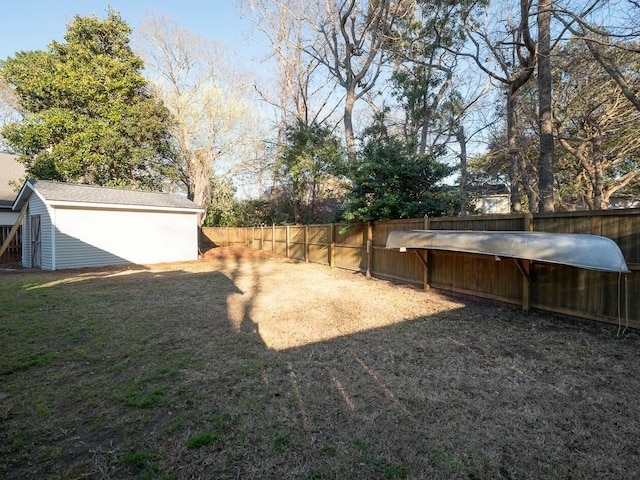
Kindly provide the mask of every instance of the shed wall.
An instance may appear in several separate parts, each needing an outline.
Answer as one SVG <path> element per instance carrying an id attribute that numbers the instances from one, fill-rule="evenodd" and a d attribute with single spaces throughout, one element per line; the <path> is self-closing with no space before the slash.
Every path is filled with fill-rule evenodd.
<path id="1" fill-rule="evenodd" d="M 193 213 L 183 213 L 67 208 L 55 207 L 56 269 L 112 265 L 155 263 L 194 260 L 198 259 L 198 241 L 197 215 Z"/>
<path id="2" fill-rule="evenodd" d="M 23 220 L 22 227 L 22 265 L 27 268 L 32 268 L 31 257 L 31 215 L 41 215 L 41 269 L 53 270 L 53 246 L 52 221 L 50 211 L 42 200 L 37 195 L 33 195 L 29 200 L 28 210 Z"/>
<path id="3" fill-rule="evenodd" d="M 19 216 L 19 212 L 5 211 L 0 210 L 0 226 L 13 226 L 15 223 Z"/>

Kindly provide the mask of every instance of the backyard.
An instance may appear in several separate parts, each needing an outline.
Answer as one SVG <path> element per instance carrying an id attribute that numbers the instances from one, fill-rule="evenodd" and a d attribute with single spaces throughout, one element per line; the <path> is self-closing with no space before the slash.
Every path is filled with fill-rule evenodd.
<path id="1" fill-rule="evenodd" d="M 555 317 L 450 297 L 318 265 L 272 257 L 253 250 L 217 248 L 197 262 L 53 272 L 0 270 L 0 477 L 10 479 L 232 479 L 415 479 L 636 478 L 640 468 L 640 364 L 638 331 L 578 323 Z"/>

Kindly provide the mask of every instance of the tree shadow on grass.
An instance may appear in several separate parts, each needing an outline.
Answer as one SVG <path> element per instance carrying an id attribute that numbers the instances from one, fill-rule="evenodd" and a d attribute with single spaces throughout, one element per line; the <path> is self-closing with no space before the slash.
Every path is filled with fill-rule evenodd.
<path id="1" fill-rule="evenodd" d="M 637 335 L 618 340 L 606 329 L 555 323 L 551 318 L 469 303 L 448 311 L 279 350 L 268 348 L 258 327 L 265 320 L 263 298 L 273 287 L 260 262 L 247 262 L 238 257 L 220 263 L 218 271 L 116 271 L 100 276 L 85 275 L 72 282 L 62 272 L 0 286 L 5 313 L 2 325 L 2 390 L 8 396 L 0 401 L 2 443 L 0 470 L 7 478 L 85 477 L 92 478 L 471 478 L 632 477 L 640 465 L 634 449 L 640 439 L 636 415 L 638 384 Z"/>
<path id="2" fill-rule="evenodd" d="M 66 477 L 101 474 L 111 478 L 127 478 L 132 470 L 120 462 L 124 455 L 147 450 L 144 445 L 149 437 L 161 442 L 167 429 L 179 437 L 187 434 L 179 424 L 186 421 L 189 425 L 205 415 L 201 409 L 207 409 L 210 385 L 233 387 L 232 379 L 238 376 L 255 351 L 264 349 L 257 334 L 239 334 L 241 330 L 255 333 L 248 316 L 242 315 L 242 324 L 234 325 L 228 315 L 228 299 L 245 295 L 229 277 L 219 272 L 115 270 L 104 273 L 91 271 L 75 272 L 71 279 L 67 271 L 11 277 L 11 283 L 0 285 L 3 306 L 2 341 L 0 364 L 3 398 L 0 402 L 3 438 L 1 472 L 8 478 L 33 478 L 57 472 Z"/>

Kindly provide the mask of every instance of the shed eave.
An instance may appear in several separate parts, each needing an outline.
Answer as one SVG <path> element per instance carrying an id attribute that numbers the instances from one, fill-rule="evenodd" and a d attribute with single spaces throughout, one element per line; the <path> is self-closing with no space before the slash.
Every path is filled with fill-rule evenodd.
<path id="1" fill-rule="evenodd" d="M 35 190 L 31 182 L 27 180 L 23 185 L 21 189 L 13 203 L 12 208 L 13 211 L 21 211 L 24 204 L 31 196 Z"/>
<path id="2" fill-rule="evenodd" d="M 107 209 L 111 210 L 116 209 L 124 210 L 147 211 L 186 213 L 204 213 L 204 209 L 198 208 L 190 208 L 168 207 L 159 206 L 139 205 L 125 204 L 103 203 L 81 202 L 50 200 L 46 200 L 47 204 L 55 208 L 75 208 L 98 209 Z"/>

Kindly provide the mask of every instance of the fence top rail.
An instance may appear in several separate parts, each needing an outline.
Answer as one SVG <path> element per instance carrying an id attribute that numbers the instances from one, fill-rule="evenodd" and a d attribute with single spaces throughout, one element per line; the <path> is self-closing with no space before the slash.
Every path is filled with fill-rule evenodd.
<path id="1" fill-rule="evenodd" d="M 565 212 L 557 212 L 539 213 L 533 214 L 534 219 L 558 218 L 577 217 L 609 216 L 631 216 L 640 215 L 640 208 L 630 208 L 628 209 L 620 209 L 598 210 L 575 211 Z"/>
<path id="2" fill-rule="evenodd" d="M 425 218 L 423 217 L 421 218 L 420 217 L 416 218 L 398 219 L 374 221 L 370 222 L 374 225 L 383 224 L 411 223 L 412 222 L 424 222 Z M 430 216 L 429 219 L 431 220 Z"/>
<path id="3" fill-rule="evenodd" d="M 525 216 L 531 214 L 504 214 L 482 215 L 472 215 L 449 217 L 428 217 L 429 222 L 462 222 L 475 221 L 473 222 L 504 220 L 520 220 Z"/>

